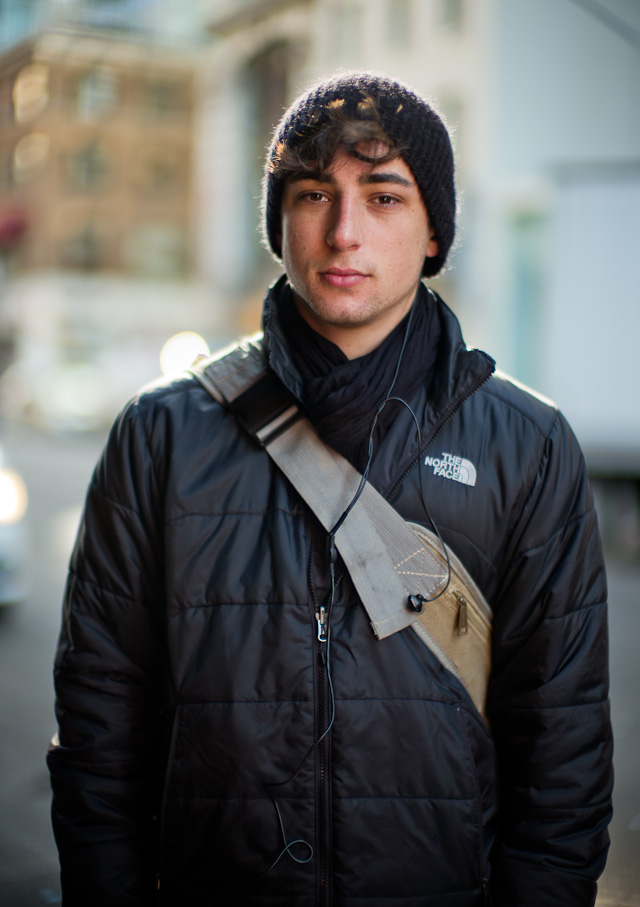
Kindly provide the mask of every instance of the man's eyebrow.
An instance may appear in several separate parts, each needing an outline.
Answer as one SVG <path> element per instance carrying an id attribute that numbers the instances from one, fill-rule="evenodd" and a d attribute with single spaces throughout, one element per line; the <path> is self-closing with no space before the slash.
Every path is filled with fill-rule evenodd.
<path id="1" fill-rule="evenodd" d="M 359 181 L 360 185 L 366 185 L 382 183 L 389 183 L 409 188 L 414 187 L 414 182 L 399 174 L 394 172 L 385 172 L 375 171 L 370 173 L 366 173 L 360 176 Z M 318 170 L 312 171 L 299 171 L 292 174 L 289 178 L 291 182 L 310 180 L 316 182 L 334 184 L 336 181 L 333 175 L 327 172 L 323 172 Z"/>
<path id="2" fill-rule="evenodd" d="M 363 174 L 359 179 L 360 185 L 366 185 L 380 183 L 390 183 L 409 188 L 415 186 L 413 181 L 394 172 L 374 172 Z"/>

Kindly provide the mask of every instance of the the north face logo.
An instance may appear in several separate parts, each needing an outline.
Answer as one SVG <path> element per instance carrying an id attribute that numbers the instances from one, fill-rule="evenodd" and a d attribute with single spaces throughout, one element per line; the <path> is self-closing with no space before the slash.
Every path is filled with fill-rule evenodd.
<path id="1" fill-rule="evenodd" d="M 442 452 L 441 458 L 425 457 L 425 465 L 433 468 L 433 474 L 471 486 L 475 486 L 477 474 L 474 464 L 470 461 L 464 458 L 446 452 Z"/>

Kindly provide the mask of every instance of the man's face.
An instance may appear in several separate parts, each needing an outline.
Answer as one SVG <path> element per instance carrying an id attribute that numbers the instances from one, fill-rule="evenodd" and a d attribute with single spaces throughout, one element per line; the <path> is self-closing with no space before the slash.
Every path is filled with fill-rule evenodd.
<path id="1" fill-rule="evenodd" d="M 438 250 L 419 189 L 407 164 L 400 158 L 372 166 L 340 149 L 326 173 L 289 177 L 284 188 L 282 203 L 282 257 L 299 312 L 317 332 L 339 345 L 350 359 L 362 355 L 378 346 L 409 310 L 419 282 L 425 257 L 436 255 Z"/>

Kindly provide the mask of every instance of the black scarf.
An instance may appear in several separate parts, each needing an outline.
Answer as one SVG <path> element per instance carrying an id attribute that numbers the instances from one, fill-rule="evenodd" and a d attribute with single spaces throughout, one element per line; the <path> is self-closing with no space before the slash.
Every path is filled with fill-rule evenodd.
<path id="1" fill-rule="evenodd" d="M 323 440 L 344 456 L 358 469 L 363 470 L 368 456 L 368 440 L 374 415 L 390 389 L 400 356 L 408 323 L 411 318 L 407 339 L 392 396 L 407 400 L 427 375 L 435 361 L 439 335 L 439 326 L 431 293 L 420 283 L 412 312 L 408 314 L 374 351 L 350 361 L 340 348 L 317 333 L 297 312 L 289 285 L 285 284 L 277 299 L 279 317 L 293 361 L 303 381 L 303 403 L 307 413 Z M 379 415 L 373 439 L 375 449 L 385 436 L 398 412 L 399 404 L 389 402 Z"/>

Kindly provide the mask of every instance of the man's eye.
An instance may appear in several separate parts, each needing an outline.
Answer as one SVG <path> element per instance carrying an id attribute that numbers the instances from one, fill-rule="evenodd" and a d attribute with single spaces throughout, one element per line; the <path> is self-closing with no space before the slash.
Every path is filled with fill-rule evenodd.
<path id="1" fill-rule="evenodd" d="M 388 206 L 392 205 L 397 202 L 396 198 L 390 195 L 382 195 L 376 197 L 376 202 L 383 206 Z"/>
<path id="2" fill-rule="evenodd" d="M 306 200 L 308 200 L 312 202 L 321 201 L 325 198 L 324 194 L 318 191 L 310 191 L 303 193 L 301 197 Z"/>

